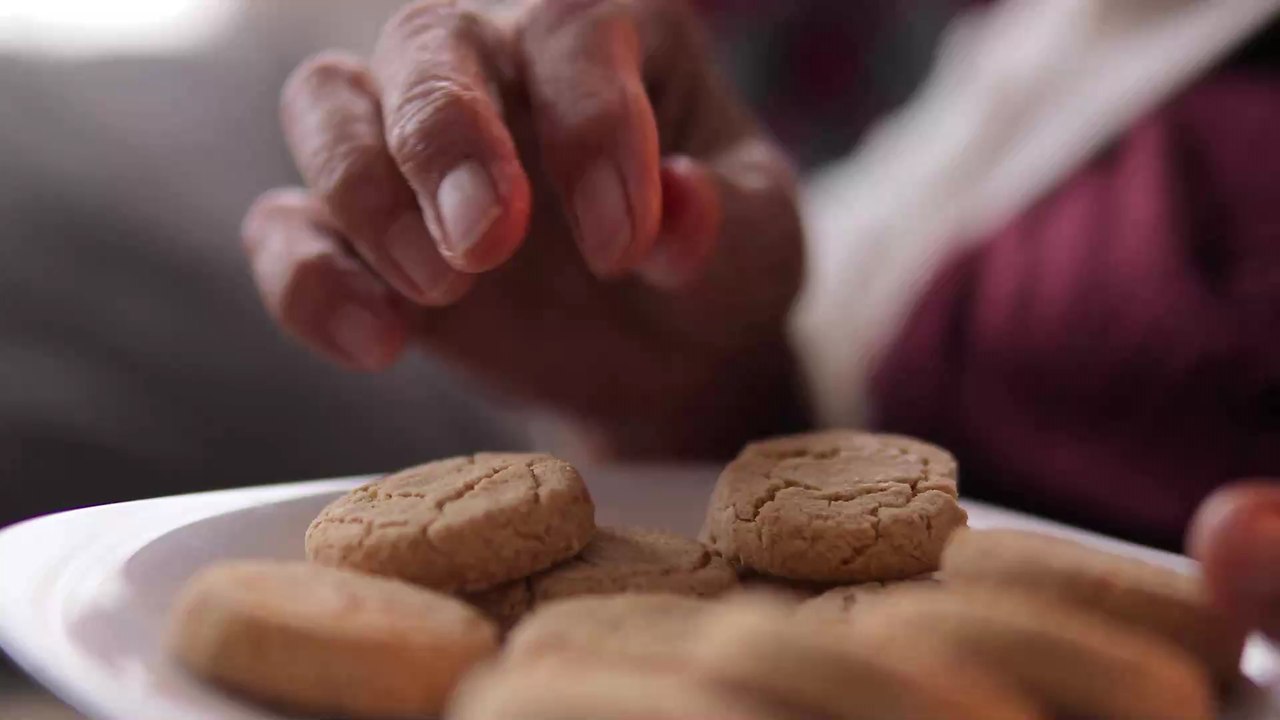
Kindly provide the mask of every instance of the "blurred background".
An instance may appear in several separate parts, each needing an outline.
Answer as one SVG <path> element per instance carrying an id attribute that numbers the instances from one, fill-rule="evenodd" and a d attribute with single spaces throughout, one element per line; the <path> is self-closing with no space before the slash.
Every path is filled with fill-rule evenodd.
<path id="1" fill-rule="evenodd" d="M 371 472 L 480 448 L 519 447 L 529 442 L 521 421 L 423 357 L 374 378 L 333 370 L 278 334 L 261 310 L 237 246 L 240 216 L 259 191 L 295 181 L 276 122 L 277 93 L 287 73 L 304 57 L 327 46 L 366 51 L 398 2 L 323 0 L 0 0 L 0 526 L 34 515 L 97 503 L 231 486 Z M 808 168 L 848 151 L 872 120 L 906 98 L 927 68 L 934 43 L 953 10 L 946 0 L 847 2 L 840 0 L 699 2 L 727 71 L 798 160 Z M 0 717 L 12 720 L 75 717 L 25 683 L 11 667 L 0 673 Z"/>

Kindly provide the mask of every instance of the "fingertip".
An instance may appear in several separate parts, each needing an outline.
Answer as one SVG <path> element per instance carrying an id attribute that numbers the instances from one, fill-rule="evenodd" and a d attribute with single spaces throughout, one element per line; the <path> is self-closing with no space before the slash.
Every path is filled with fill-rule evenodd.
<path id="1" fill-rule="evenodd" d="M 323 254 L 295 265 L 281 290 L 278 301 L 269 305 L 282 328 L 314 349 L 349 369 L 364 371 L 378 371 L 391 366 L 403 352 L 408 336 L 408 323 L 391 290 L 350 259 L 334 254 Z"/>
<path id="2" fill-rule="evenodd" d="M 424 224 L 424 218 L 416 211 L 408 211 L 392 225 L 379 244 L 391 261 L 382 277 L 408 300 L 420 306 L 437 307 L 451 304 L 461 297 L 471 285 L 471 276 L 453 267 L 442 254 L 437 243 Z"/>
<path id="3" fill-rule="evenodd" d="M 1252 524 L 1259 519 L 1280 518 L 1280 481 L 1259 479 L 1241 480 L 1225 486 L 1213 493 L 1200 505 L 1189 526 L 1187 545 L 1191 554 L 1197 557 L 1209 552 L 1222 543 L 1223 538 L 1233 537 L 1237 528 Z"/>
<path id="4" fill-rule="evenodd" d="M 459 272 L 454 272 L 443 281 L 432 288 L 431 292 L 415 302 L 420 305 L 433 308 L 441 308 L 453 305 L 460 301 L 468 294 L 475 283 L 477 276 L 469 273 Z"/>
<path id="5" fill-rule="evenodd" d="M 1262 627 L 1273 634 L 1280 630 L 1280 574 L 1280 483 L 1273 481 L 1248 481 L 1226 487 L 1216 492 L 1202 504 L 1191 524 L 1187 543 L 1190 553 L 1201 562 L 1207 584 L 1214 602 L 1252 625 Z"/>
<path id="6" fill-rule="evenodd" d="M 382 371 L 393 365 L 403 353 L 408 337 L 407 325 L 389 304 L 373 305 L 360 302 L 348 302 L 337 305 L 332 311 L 325 328 L 325 344 L 335 351 L 339 360 L 350 368 L 370 372 Z"/>
<path id="7" fill-rule="evenodd" d="M 240 235 L 242 247 L 251 258 L 260 250 L 266 238 L 273 236 L 269 226 L 281 215 L 303 215 L 318 212 L 304 189 L 292 187 L 282 187 L 268 190 L 257 197 L 246 212 L 240 224 Z"/>

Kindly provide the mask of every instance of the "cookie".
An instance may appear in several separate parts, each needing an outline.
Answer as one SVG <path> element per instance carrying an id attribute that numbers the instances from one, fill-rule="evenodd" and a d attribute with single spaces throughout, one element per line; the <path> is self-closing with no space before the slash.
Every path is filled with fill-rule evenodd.
<path id="1" fill-rule="evenodd" d="M 1176 646 L 1156 636 L 1134 630 L 1115 621 L 1044 597 L 1015 591 L 953 586 L 950 574 L 944 590 L 905 589 L 864 600 L 851 618 L 850 632 L 862 646 L 887 648 L 931 644 L 1016 684 L 1018 688 L 1056 714 L 1071 717 L 1101 717 L 1134 720 L 1208 720 L 1216 716 L 1208 676 L 1200 664 Z"/>
<path id="2" fill-rule="evenodd" d="M 831 589 L 829 584 L 810 583 L 756 574 L 739 575 L 739 589 L 744 594 L 749 594 L 753 596 L 770 596 L 775 599 L 792 602 L 798 604 L 817 597 Z"/>
<path id="3" fill-rule="evenodd" d="M 861 601 L 878 596 L 888 590 L 917 587 L 941 587 L 941 584 L 931 573 L 913 578 L 896 581 L 881 581 L 834 587 L 817 596 L 802 602 L 797 609 L 798 616 L 806 619 L 826 621 L 844 621 L 849 619 L 852 611 Z"/>
<path id="4" fill-rule="evenodd" d="M 993 585 L 1040 593 L 1102 614 L 1164 637 L 1201 659 L 1220 681 L 1228 682 L 1237 677 L 1246 632 L 1210 606 L 1204 582 L 1200 574 L 1186 574 L 1110 553 L 1069 540 L 1037 533 L 1009 530 L 964 531 L 953 536 L 942 556 L 943 569 L 958 583 Z"/>
<path id="5" fill-rule="evenodd" d="M 183 589 L 173 610 L 168 641 L 172 653 L 188 670 L 225 688 L 269 704 L 301 713 L 366 718 L 415 717 L 437 713 L 462 675 L 480 661 L 496 652 L 496 630 L 492 623 L 464 603 L 447 596 L 397 580 L 299 562 L 239 561 L 212 566 L 195 575 Z"/>
<path id="6" fill-rule="evenodd" d="M 714 596 L 737 585 L 737 575 L 726 561 L 695 540 L 664 532 L 629 528 L 603 528 L 597 533 L 577 557 L 529 579 L 534 605 L 553 599 L 582 595 L 628 592 L 659 592 L 698 596 Z"/>
<path id="7" fill-rule="evenodd" d="M 516 666 L 501 664 L 476 672 L 463 683 L 453 699 L 445 716 L 446 720 L 779 720 L 779 715 L 767 715 L 747 703 L 672 673 L 557 658 Z"/>
<path id="8" fill-rule="evenodd" d="M 404 470 L 351 491 L 325 508 L 306 531 L 306 555 L 315 562 L 396 577 L 448 592 L 476 592 L 529 575 L 577 554 L 594 533 L 594 507 L 582 479 L 572 466 L 549 455 L 484 453 L 438 461 Z"/>
<path id="9" fill-rule="evenodd" d="M 737 601 L 720 603 L 720 610 L 703 623 L 695 647 L 692 673 L 738 694 L 761 698 L 776 706 L 794 708 L 799 716 L 854 720 L 1029 720 L 1042 718 L 1033 704 L 1013 689 L 963 662 L 931 663 L 912 656 L 888 653 L 862 648 L 841 633 L 833 633 L 828 626 L 795 620 L 787 605 Z"/>
<path id="10" fill-rule="evenodd" d="M 762 573 L 797 580 L 831 583 L 850 583 L 906 578 L 935 570 L 946 539 L 955 528 L 964 526 L 968 517 L 957 501 L 956 463 L 950 454 L 935 446 L 907 437 L 843 431 L 829 431 L 773 439 L 747 445 L 722 473 L 713 492 L 703 532 L 704 539 L 734 564 Z"/>
<path id="11" fill-rule="evenodd" d="M 524 578 L 486 590 L 462 596 L 463 599 L 478 609 L 495 622 L 501 631 L 505 633 L 524 617 L 533 604 L 529 584 Z"/>
<path id="12" fill-rule="evenodd" d="M 503 656 L 512 662 L 535 661 L 546 657 L 567 656 L 587 661 L 599 660 L 617 664 L 677 669 L 686 664 L 698 626 L 713 606 L 710 601 L 684 596 L 661 594 L 621 594 L 570 598 L 547 603 L 521 621 L 509 636 Z"/>

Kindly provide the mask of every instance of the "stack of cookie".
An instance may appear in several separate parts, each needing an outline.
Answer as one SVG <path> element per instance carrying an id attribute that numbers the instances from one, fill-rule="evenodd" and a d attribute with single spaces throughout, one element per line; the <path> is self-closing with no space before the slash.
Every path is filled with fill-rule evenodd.
<path id="1" fill-rule="evenodd" d="M 754 442 L 725 468 L 712 494 L 701 541 L 634 528 L 595 528 L 593 501 L 575 468 L 549 455 L 483 454 L 428 463 L 362 486 L 327 506 L 306 532 L 307 563 L 237 562 L 206 569 L 187 586 L 175 610 L 171 645 L 186 668 L 229 689 L 296 712 L 366 718 L 445 717 L 455 720 L 738 720 L 1100 717 L 1205 720 L 1213 716 L 1212 677 L 1227 681 L 1235 676 L 1243 635 L 1209 609 L 1198 580 L 1043 535 L 969 530 L 957 497 L 957 464 L 947 451 L 911 438 L 835 431 Z"/>
<path id="2" fill-rule="evenodd" d="M 225 687 L 290 710 L 358 717 L 416 717 L 438 715 L 451 689 L 473 665 L 496 652 L 503 632 L 532 609 L 565 597 L 625 593 L 662 593 L 711 598 L 737 586 L 737 574 L 729 563 L 696 540 L 662 532 L 632 528 L 596 528 L 592 499 L 575 468 L 550 455 L 482 453 L 413 467 L 359 487 L 328 505 L 309 527 L 304 540 L 309 563 L 237 562 L 208 568 L 191 581 L 176 605 L 170 645 L 185 666 Z"/>

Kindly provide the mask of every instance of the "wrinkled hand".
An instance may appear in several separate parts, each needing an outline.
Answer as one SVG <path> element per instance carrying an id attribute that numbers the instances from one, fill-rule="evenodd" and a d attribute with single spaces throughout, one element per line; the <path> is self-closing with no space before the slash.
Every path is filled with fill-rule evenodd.
<path id="1" fill-rule="evenodd" d="M 351 368 L 374 370 L 391 365 L 410 343 L 418 343 L 505 391 L 587 420 L 615 451 L 637 454 L 705 454 L 729 448 L 749 435 L 773 430 L 761 418 L 797 417 L 797 401 L 783 325 L 801 278 L 801 239 L 789 164 L 758 129 L 712 68 L 696 21 L 682 3 L 664 0 L 451 1 L 409 4 L 386 25 L 370 61 L 325 52 L 297 68 L 282 93 L 282 120 L 288 144 L 308 188 L 269 191 L 248 211 L 243 238 L 265 304 L 279 325 L 317 351 Z"/>
<path id="2" fill-rule="evenodd" d="M 1199 509 L 1192 523 L 1188 543 L 1191 553 L 1201 561 L 1214 601 L 1251 627 L 1260 629 L 1280 641 L 1280 480 L 1253 480 L 1235 484 L 1215 492 Z"/>

